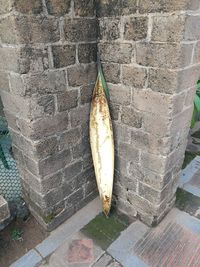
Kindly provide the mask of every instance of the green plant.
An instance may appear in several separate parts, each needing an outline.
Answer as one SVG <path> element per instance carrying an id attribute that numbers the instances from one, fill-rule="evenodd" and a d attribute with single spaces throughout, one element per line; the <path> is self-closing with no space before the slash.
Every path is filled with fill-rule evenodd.
<path id="1" fill-rule="evenodd" d="M 23 240 L 22 237 L 23 231 L 19 229 L 16 228 L 12 230 L 11 233 L 11 239 L 15 241 L 22 241 Z"/>
<path id="2" fill-rule="evenodd" d="M 197 87 L 195 96 L 194 101 L 194 106 L 192 118 L 191 124 L 191 128 L 193 128 L 196 122 L 196 121 L 200 121 L 200 78 L 197 82 Z"/>

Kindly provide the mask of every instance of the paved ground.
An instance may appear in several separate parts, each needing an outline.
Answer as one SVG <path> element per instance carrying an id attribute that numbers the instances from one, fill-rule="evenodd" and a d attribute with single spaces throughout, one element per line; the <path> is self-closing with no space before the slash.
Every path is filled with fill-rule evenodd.
<path id="1" fill-rule="evenodd" d="M 11 266 L 14 267 L 30 267 L 34 266 L 45 267 L 65 267 L 69 266 L 74 267 L 118 267 L 122 266 L 127 267 L 162 267 L 166 266 L 171 267 L 200 267 L 200 221 L 196 218 L 184 212 L 174 208 L 158 226 L 154 228 L 150 228 L 141 222 L 136 221 L 129 224 L 124 218 L 125 223 L 115 214 L 111 216 L 110 223 L 104 219 L 100 213 L 101 207 L 98 199 L 96 199 L 76 214 L 69 220 L 52 233 L 50 236 L 33 250 Z"/>

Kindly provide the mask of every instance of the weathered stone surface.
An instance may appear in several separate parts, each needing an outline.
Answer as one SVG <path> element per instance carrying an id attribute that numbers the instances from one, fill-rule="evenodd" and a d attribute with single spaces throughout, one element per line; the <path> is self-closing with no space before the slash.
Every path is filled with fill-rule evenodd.
<path id="1" fill-rule="evenodd" d="M 58 21 L 52 18 L 47 18 L 39 16 L 36 17 L 32 16 L 8 16 L 0 20 L 0 36 L 3 43 L 14 44 L 19 44 L 17 43 L 23 44 L 42 43 L 46 43 L 59 41 L 60 38 L 59 33 L 59 28 Z"/>
<path id="2" fill-rule="evenodd" d="M 120 111 L 120 105 L 114 103 L 110 103 L 109 105 L 111 118 L 113 120 L 118 120 L 119 119 Z"/>
<path id="3" fill-rule="evenodd" d="M 5 14 L 10 12 L 11 10 L 11 5 L 10 1 L 6 0 L 2 0 L 0 4 L 0 14 Z"/>
<path id="4" fill-rule="evenodd" d="M 146 81 L 147 77 L 147 70 L 144 68 L 140 68 L 129 66 L 122 66 L 122 82 L 123 84 L 137 88 L 144 88 L 145 86 Z"/>
<path id="5" fill-rule="evenodd" d="M 66 90 L 66 86 L 65 73 L 64 71 L 59 70 L 57 71 L 52 71 L 35 75 L 27 75 L 23 76 L 24 86 L 25 87 L 21 89 L 25 91 L 19 94 L 22 95 L 30 96 L 34 94 L 41 94 L 56 93 L 61 92 Z"/>
<path id="6" fill-rule="evenodd" d="M 95 1 L 93 0 L 75 0 L 74 3 L 74 8 L 75 14 L 76 16 L 89 17 L 94 17 L 95 15 Z"/>
<path id="7" fill-rule="evenodd" d="M 149 70 L 148 87 L 150 88 L 154 91 L 167 94 L 173 94 L 177 92 L 178 87 L 178 83 L 177 81 L 178 77 L 178 73 L 174 71 L 172 71 L 165 69 L 151 69 Z"/>
<path id="8" fill-rule="evenodd" d="M 130 143 L 131 137 L 131 133 L 129 129 L 123 125 L 120 124 L 116 122 L 113 123 L 114 136 L 116 139 L 116 141 L 120 141 L 128 143 Z"/>
<path id="9" fill-rule="evenodd" d="M 72 150 L 74 160 L 75 159 L 83 158 L 81 157 L 84 155 L 86 155 L 90 153 L 90 148 L 89 141 L 88 137 L 84 137 L 81 142 L 76 145 Z"/>
<path id="10" fill-rule="evenodd" d="M 199 4 L 197 0 L 193 0 L 188 2 L 187 0 L 174 0 L 170 1 L 164 0 L 157 2 L 159 1 L 151 0 L 144 0 L 139 3 L 139 12 L 142 13 L 147 13 L 166 12 L 172 12 L 178 10 L 195 10 L 199 8 Z"/>
<path id="11" fill-rule="evenodd" d="M 152 41 L 163 42 L 179 42 L 183 39 L 183 35 L 185 23 L 185 16 L 181 15 L 161 16 L 162 15 L 153 17 L 153 25 L 151 39 Z"/>
<path id="12" fill-rule="evenodd" d="M 40 141 L 35 144 L 35 155 L 39 158 L 44 158 L 52 155 L 58 152 L 59 150 L 59 145 L 57 137 L 51 137 L 49 138 L 45 138 L 45 140 Z M 28 150 L 28 147 L 27 148 Z"/>
<path id="13" fill-rule="evenodd" d="M 66 40 L 72 42 L 77 42 L 86 41 L 84 42 L 96 41 L 97 35 L 97 20 L 95 19 L 77 18 L 72 20 L 70 19 L 65 19 L 64 30 Z"/>
<path id="14" fill-rule="evenodd" d="M 70 130 L 61 134 L 59 142 L 60 144 L 61 149 L 66 148 L 67 148 L 77 145 L 78 141 L 79 143 L 81 139 L 81 132 L 79 128 L 75 128 L 75 129 Z"/>
<path id="15" fill-rule="evenodd" d="M 103 71 L 105 78 L 108 83 L 113 83 L 115 84 L 120 82 L 120 66 L 119 64 L 111 63 L 104 63 L 102 64 L 103 70 Z"/>
<path id="16" fill-rule="evenodd" d="M 67 74 L 68 72 L 68 77 L 69 85 L 72 86 L 76 87 L 78 86 L 87 85 L 95 82 L 97 74 L 96 64 L 91 64 L 90 65 L 82 66 L 76 66 L 68 68 Z"/>
<path id="17" fill-rule="evenodd" d="M 92 44 L 94 43 L 90 44 L 91 43 L 87 44 L 80 44 L 78 47 L 78 58 L 80 63 L 87 63 L 96 62 L 97 58 L 97 44 Z"/>
<path id="18" fill-rule="evenodd" d="M 69 110 L 72 108 L 73 108 L 77 107 L 78 101 L 78 90 L 71 90 L 57 95 L 57 103 L 58 111 L 60 112 L 64 111 Z"/>
<path id="19" fill-rule="evenodd" d="M 200 41 L 196 43 L 194 52 L 193 63 L 199 63 L 200 61 Z"/>
<path id="20" fill-rule="evenodd" d="M 65 167 L 64 174 L 64 181 L 67 182 L 73 179 L 76 179 L 73 177 L 75 177 L 79 174 L 80 174 L 83 168 L 83 163 L 82 161 L 78 161 L 78 162 L 72 164 L 66 168 Z"/>
<path id="21" fill-rule="evenodd" d="M 134 148 L 135 147 L 131 145 L 126 143 L 120 143 L 118 148 L 118 152 L 121 157 L 126 157 L 127 160 L 133 162 L 138 162 L 139 160 L 139 152 L 138 150 Z"/>
<path id="22" fill-rule="evenodd" d="M 66 207 L 70 207 L 78 204 L 84 197 L 84 193 L 83 188 L 82 188 L 78 189 L 78 190 L 74 192 L 66 198 L 65 203 Z"/>
<path id="23" fill-rule="evenodd" d="M 46 2 L 47 9 L 49 14 L 52 15 L 56 15 L 61 16 L 65 14 L 69 13 L 71 5 L 71 1 L 69 0 L 45 0 Z"/>
<path id="24" fill-rule="evenodd" d="M 81 104 L 83 104 L 90 103 L 92 98 L 92 93 L 94 89 L 95 85 L 96 84 L 90 84 L 92 85 L 82 86 L 80 91 L 81 97 Z"/>
<path id="25" fill-rule="evenodd" d="M 79 126 L 84 123 L 88 121 L 89 119 L 89 115 L 90 109 L 88 105 L 83 105 L 85 106 L 79 107 L 76 109 L 71 111 L 70 113 L 71 125 L 73 128 Z"/>
<path id="26" fill-rule="evenodd" d="M 181 44 L 183 45 L 172 43 L 139 43 L 137 44 L 136 45 L 136 60 L 139 65 L 157 67 L 162 67 L 174 69 L 175 68 L 184 67 L 189 65 L 191 61 L 192 51 L 192 45 L 190 44 Z"/>
<path id="27" fill-rule="evenodd" d="M 116 40 L 120 38 L 120 19 L 116 18 L 117 19 L 107 18 L 103 18 L 99 20 L 99 36 L 101 40 L 112 41 L 112 40 Z"/>
<path id="28" fill-rule="evenodd" d="M 76 58 L 76 49 L 75 45 L 63 45 L 65 46 L 58 45 L 60 46 L 52 46 L 52 50 L 54 65 L 55 68 L 60 68 L 71 65 L 75 64 Z"/>
<path id="29" fill-rule="evenodd" d="M 99 0 L 101 1 L 97 1 L 97 15 L 100 17 L 104 17 L 102 16 L 109 17 L 114 16 L 127 15 L 136 13 L 137 7 L 136 0 L 113 0 L 109 1 Z"/>
<path id="30" fill-rule="evenodd" d="M 133 103 L 134 107 L 140 110 L 153 113 L 156 114 L 161 114 L 159 115 L 164 116 L 169 115 L 172 107 L 172 97 L 169 95 L 160 94 L 153 92 L 149 90 L 135 90 L 134 92 Z"/>
<path id="31" fill-rule="evenodd" d="M 142 166 L 146 166 L 144 167 L 152 171 L 159 172 L 160 174 L 164 174 L 166 171 L 167 158 L 165 157 L 159 156 L 161 155 L 156 155 L 148 153 L 142 153 L 141 156 L 141 162 Z"/>
<path id="32" fill-rule="evenodd" d="M 121 119 L 122 123 L 131 127 L 137 128 L 141 128 L 142 126 L 142 118 L 141 114 L 134 109 L 132 108 L 127 107 L 123 107 L 121 113 Z"/>
<path id="33" fill-rule="evenodd" d="M 124 24 L 124 39 L 127 40 L 132 40 L 136 41 L 144 39 L 147 37 L 148 23 L 147 17 L 133 17 L 125 19 Z"/>
<path id="34" fill-rule="evenodd" d="M 108 86 L 110 94 L 111 102 L 118 104 L 127 105 L 129 105 L 131 102 L 131 89 L 120 84 L 115 85 L 113 84 L 108 84 Z"/>
<path id="35" fill-rule="evenodd" d="M 36 140 L 41 139 L 48 136 L 68 130 L 68 113 L 63 112 L 58 114 L 53 117 L 48 117 L 37 120 L 31 123 L 21 119 L 18 122 L 18 127 L 25 137 L 32 138 L 30 139 Z"/>
<path id="36" fill-rule="evenodd" d="M 200 16 L 194 16 L 190 15 L 192 16 L 188 16 L 186 17 L 185 30 L 184 39 L 187 40 L 191 41 L 196 40 L 200 40 L 200 34 L 199 30 L 200 24 Z"/>
<path id="37" fill-rule="evenodd" d="M 39 14 L 43 11 L 42 0 L 37 0 L 33 1 L 29 0 L 14 0 L 12 4 L 15 10 L 23 14 Z M 8 4 L 10 2 L 12 1 L 8 0 Z"/>
<path id="38" fill-rule="evenodd" d="M 3 72 L 0 72 L 0 82 L 1 80 L 0 85 L 0 91 L 4 91 L 2 90 L 6 91 L 10 91 L 9 84 L 8 74 Z"/>
<path id="39" fill-rule="evenodd" d="M 149 133 L 153 134 L 156 136 L 162 137 L 169 136 L 170 132 L 170 128 L 171 122 L 170 118 L 164 117 L 159 114 L 149 113 L 150 112 L 145 112 L 143 115 L 143 126 L 145 131 Z"/>
<path id="40" fill-rule="evenodd" d="M 133 49 L 131 44 L 121 43 L 116 43 L 112 44 L 108 43 L 100 43 L 99 46 L 99 51 L 101 55 L 101 60 L 104 62 L 120 63 L 121 64 L 130 63 L 131 61 Z"/>
<path id="41" fill-rule="evenodd" d="M 58 171 L 63 168 L 71 162 L 71 158 L 72 159 L 70 150 L 65 150 L 59 153 L 55 154 L 45 159 L 40 161 L 39 164 L 39 171 L 42 176 L 44 176 L 49 175 Z"/>
<path id="42" fill-rule="evenodd" d="M 47 116 L 48 115 L 54 115 L 55 111 L 55 103 L 54 96 L 52 95 L 42 95 L 44 96 L 36 97 L 31 98 L 30 103 L 30 117 L 34 118 L 35 119 Z"/>
<path id="43" fill-rule="evenodd" d="M 191 88 L 196 86 L 196 83 L 199 78 L 199 66 L 193 66 L 195 67 L 191 67 L 178 72 L 178 90 L 176 91 L 180 92 L 183 91 L 188 88 Z"/>

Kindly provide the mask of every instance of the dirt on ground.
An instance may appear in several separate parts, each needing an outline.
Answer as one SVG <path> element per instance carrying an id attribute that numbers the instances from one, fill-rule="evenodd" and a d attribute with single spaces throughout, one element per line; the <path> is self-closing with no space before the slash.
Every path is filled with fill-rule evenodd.
<path id="1" fill-rule="evenodd" d="M 48 234 L 45 231 L 37 222 L 34 218 L 35 217 L 30 216 L 26 221 L 18 220 L 13 221 L 10 225 L 7 226 L 4 230 L 0 231 L 0 266 L 3 267 L 8 267 L 12 263 L 18 259 L 31 249 L 41 242 L 46 238 Z"/>

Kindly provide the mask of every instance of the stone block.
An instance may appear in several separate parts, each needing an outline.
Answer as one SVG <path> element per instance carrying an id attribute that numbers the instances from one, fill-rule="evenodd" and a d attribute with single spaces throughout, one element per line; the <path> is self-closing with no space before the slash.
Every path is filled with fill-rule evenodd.
<path id="1" fill-rule="evenodd" d="M 121 198 L 120 198 L 118 199 L 117 200 L 117 208 L 119 211 L 120 212 L 127 214 L 128 217 L 133 219 L 133 218 L 137 217 L 137 211 L 134 206 L 127 201 L 126 201 Z M 111 267 L 113 266 L 114 267 L 116 266 L 117 267 L 119 266 L 120 267 L 120 265 L 117 265 L 119 264 L 115 262 Z"/>
<path id="2" fill-rule="evenodd" d="M 131 131 L 125 126 L 115 122 L 113 122 L 113 124 L 114 138 L 116 139 L 116 143 L 118 141 L 127 142 L 125 143 L 130 143 L 131 137 Z"/>
<path id="3" fill-rule="evenodd" d="M 76 49 L 75 45 L 59 45 L 55 46 L 56 45 L 52 46 L 52 51 L 54 66 L 56 68 L 60 68 L 75 64 L 76 60 Z"/>
<path id="4" fill-rule="evenodd" d="M 192 88 L 191 88 L 186 92 L 186 96 L 185 99 L 184 104 L 186 107 L 190 107 L 193 103 L 196 91 L 196 87 Z"/>
<path id="5" fill-rule="evenodd" d="M 191 60 L 192 56 L 192 46 L 191 44 L 187 44 L 165 43 L 139 43 L 137 44 L 136 45 L 136 61 L 139 65 L 155 67 L 169 68 L 173 69 L 183 67 L 190 65 Z"/>
<path id="6" fill-rule="evenodd" d="M 69 180 L 65 180 L 62 185 L 63 197 L 65 198 L 72 194 L 72 193 L 78 189 L 80 185 L 78 185 L 77 179 L 74 178 L 74 179 L 67 181 Z M 64 178 L 66 178 L 65 176 Z"/>
<path id="7" fill-rule="evenodd" d="M 0 72 L 0 82 L 1 80 L 0 85 L 0 91 L 10 91 L 9 80 L 8 74 L 4 72 Z"/>
<path id="8" fill-rule="evenodd" d="M 170 118 L 165 117 L 158 114 L 146 112 L 144 113 L 143 114 L 143 126 L 145 131 L 156 136 L 161 137 L 166 137 L 170 135 L 170 130 L 171 122 Z"/>
<path id="9" fill-rule="evenodd" d="M 103 74 L 104 72 L 105 80 L 108 82 L 106 83 L 111 83 L 115 84 L 120 83 L 120 64 L 112 63 L 104 63 L 102 64 L 103 70 Z"/>
<path id="10" fill-rule="evenodd" d="M 184 39 L 190 41 L 200 40 L 200 34 L 199 30 L 200 26 L 200 16 L 196 15 L 195 16 L 191 15 L 189 16 L 187 16 L 186 19 L 185 26 L 185 30 Z"/>
<path id="11" fill-rule="evenodd" d="M 80 174 L 83 168 L 83 163 L 82 161 L 78 161 L 78 162 L 73 163 L 64 169 L 64 182 L 68 182 L 75 178 L 78 174 Z"/>
<path id="12" fill-rule="evenodd" d="M 29 0 L 14 0 L 12 4 L 12 6 L 16 11 L 21 13 L 24 14 L 39 14 L 43 12 L 43 9 L 42 0 L 37 0 L 33 1 Z M 9 3 L 10 0 L 8 0 Z"/>
<path id="13" fill-rule="evenodd" d="M 120 84 L 115 85 L 113 84 L 108 84 L 108 88 L 109 88 L 111 102 L 114 103 L 124 105 L 129 105 L 131 102 L 131 89 Z"/>
<path id="14" fill-rule="evenodd" d="M 59 112 L 65 111 L 77 107 L 78 101 L 78 90 L 71 90 L 63 93 L 57 94 L 57 107 Z"/>
<path id="15" fill-rule="evenodd" d="M 23 73 L 23 66 L 21 66 L 19 59 L 19 50 L 15 48 L 7 47 L 0 47 L 0 55 L 1 59 L 0 64 L 0 70 L 11 71 L 16 72 Z"/>
<path id="16" fill-rule="evenodd" d="M 128 15 L 136 13 L 137 7 L 137 5 L 136 0 L 123 0 L 121 1 L 117 0 L 113 0 L 109 1 L 99 0 L 101 1 L 97 1 L 97 16 L 102 17 L 110 17 L 114 16 Z"/>
<path id="17" fill-rule="evenodd" d="M 59 150 L 59 143 L 57 137 L 53 136 L 55 137 L 45 138 L 45 140 L 40 141 L 36 143 L 35 142 L 35 147 L 34 152 L 37 158 L 45 158 L 54 154 L 55 152 L 56 154 Z M 28 147 L 27 148 L 28 150 Z"/>
<path id="18" fill-rule="evenodd" d="M 118 120 L 120 115 L 120 105 L 114 103 L 110 103 L 109 106 L 110 110 L 111 120 Z"/>
<path id="19" fill-rule="evenodd" d="M 99 30 L 100 40 L 111 41 L 112 41 L 116 40 L 120 38 L 120 24 L 121 26 L 120 19 L 118 18 L 114 18 L 116 19 L 110 18 L 103 18 L 99 20 Z"/>
<path id="20" fill-rule="evenodd" d="M 62 169 L 71 162 L 72 158 L 70 150 L 65 150 L 59 153 L 55 153 L 51 156 L 45 159 L 40 161 L 39 164 L 39 169 L 40 175 L 44 176 L 49 175 L 58 171 L 61 169 Z"/>
<path id="21" fill-rule="evenodd" d="M 198 0 L 193 0 L 188 2 L 187 0 L 173 0 L 169 1 L 165 0 L 159 1 L 160 2 L 153 0 L 144 0 L 139 3 L 139 12 L 142 13 L 152 13 L 169 12 L 185 10 L 195 10 L 199 8 L 199 5 Z"/>
<path id="22" fill-rule="evenodd" d="M 153 25 L 151 39 L 152 41 L 161 42 L 180 42 L 183 38 L 184 29 L 185 23 L 185 16 L 183 15 L 171 15 L 169 16 L 157 16 L 153 17 Z"/>
<path id="23" fill-rule="evenodd" d="M 173 94 L 177 92 L 178 90 L 179 85 L 178 84 L 178 73 L 175 71 L 171 71 L 167 69 L 151 69 L 149 70 L 148 87 L 150 88 L 154 91 L 166 94 Z"/>
<path id="24" fill-rule="evenodd" d="M 45 0 L 46 2 L 47 9 L 49 14 L 51 15 L 60 16 L 64 15 L 70 12 L 71 5 L 71 1 L 69 0 Z"/>
<path id="25" fill-rule="evenodd" d="M 73 146 L 77 145 L 78 141 L 79 143 L 81 139 L 81 133 L 80 128 L 75 128 L 61 134 L 59 141 L 60 147 L 61 149 L 66 148 L 66 149 L 70 147 L 74 147 Z"/>
<path id="26" fill-rule="evenodd" d="M 178 73 L 178 92 L 184 91 L 186 89 L 196 87 L 196 83 L 199 78 L 199 66 L 195 66 L 183 70 L 179 72 Z"/>
<path id="27" fill-rule="evenodd" d="M 124 157 L 121 157 L 117 155 L 115 155 L 115 168 L 118 173 L 123 176 L 127 177 L 128 173 L 127 167 L 128 163 Z"/>
<path id="28" fill-rule="evenodd" d="M 163 174 L 167 171 L 166 167 L 167 167 L 168 158 L 159 155 L 147 153 L 142 152 L 141 157 L 141 165 L 148 169 L 152 171 L 157 172 L 161 174 Z"/>
<path id="29" fill-rule="evenodd" d="M 0 15 L 8 13 L 11 11 L 11 5 L 10 1 L 6 0 L 2 0 L 0 4 Z"/>
<path id="30" fill-rule="evenodd" d="M 74 206 L 78 204 L 83 200 L 84 196 L 84 192 L 83 188 L 81 188 L 79 189 L 71 194 L 72 195 L 67 196 L 66 200 L 65 201 L 65 206 L 68 207 Z"/>
<path id="31" fill-rule="evenodd" d="M 147 78 L 147 70 L 144 68 L 139 68 L 131 66 L 122 66 L 122 80 L 123 84 L 137 88 L 144 88 Z"/>
<path id="32" fill-rule="evenodd" d="M 1 223 L 10 217 L 10 212 L 7 201 L 1 196 L 0 197 L 0 223 Z"/>
<path id="33" fill-rule="evenodd" d="M 76 16 L 87 17 L 94 17 L 95 15 L 95 9 L 96 5 L 94 0 L 75 0 L 74 3 L 74 11 Z"/>
<path id="34" fill-rule="evenodd" d="M 162 94 L 158 93 L 148 90 L 135 90 L 134 92 L 133 103 L 134 107 L 139 110 L 152 113 L 163 116 L 169 116 L 171 112 L 172 108 L 173 98 L 169 95 Z"/>
<path id="35" fill-rule="evenodd" d="M 131 127 L 137 128 L 141 128 L 142 126 L 142 115 L 134 109 L 132 108 L 127 107 L 123 107 L 121 113 L 121 121 L 122 123 Z"/>
<path id="36" fill-rule="evenodd" d="M 148 18 L 146 17 L 132 17 L 130 18 L 126 18 L 124 21 L 124 40 L 132 40 L 136 41 L 144 39 L 147 37 L 148 25 Z"/>
<path id="37" fill-rule="evenodd" d="M 4 109 L 4 113 L 9 126 L 9 128 L 11 128 L 16 131 L 19 131 L 19 129 L 17 121 L 17 117 L 15 113 L 10 112 L 10 110 L 8 110 Z"/>
<path id="38" fill-rule="evenodd" d="M 58 21 L 56 19 L 38 16 L 37 17 L 33 16 L 10 16 L 0 19 L 0 36 L 3 43 L 14 44 L 23 44 L 42 43 L 57 42 L 60 38 Z"/>
<path id="39" fill-rule="evenodd" d="M 95 82 L 97 74 L 96 64 L 91 64 L 89 65 L 83 65 L 71 67 L 69 67 L 67 71 L 68 75 L 68 77 L 69 85 L 72 86 L 76 87 L 79 86 L 87 85 Z"/>
<path id="40" fill-rule="evenodd" d="M 73 110 L 70 112 L 71 126 L 74 128 L 81 125 L 81 124 L 85 123 L 89 121 L 89 116 L 90 110 L 88 105 L 83 105 L 85 106 L 82 106 L 74 110 Z"/>
<path id="41" fill-rule="evenodd" d="M 96 84 L 92 84 L 90 85 L 82 86 L 80 90 L 81 98 L 81 104 L 83 104 L 90 103 L 92 98 L 92 93 L 94 89 L 95 85 Z"/>
<path id="42" fill-rule="evenodd" d="M 80 63 L 87 63 L 96 62 L 97 58 L 97 45 L 96 43 L 93 43 L 89 44 L 79 44 L 78 49 L 78 58 Z"/>
<path id="43" fill-rule="evenodd" d="M 48 115 L 54 115 L 55 111 L 55 103 L 54 96 L 52 95 L 42 95 L 44 96 L 36 97 L 32 97 L 30 100 L 29 109 L 30 107 L 30 117 L 36 119 L 47 116 Z"/>
<path id="44" fill-rule="evenodd" d="M 68 130 L 68 113 L 63 112 L 58 114 L 54 116 L 39 119 L 33 122 L 28 122 L 24 120 L 20 119 L 18 122 L 18 127 L 23 135 L 28 138 L 35 140 L 42 139 L 49 136 L 57 134 L 64 131 Z"/>
<path id="45" fill-rule="evenodd" d="M 132 145 L 125 143 L 119 143 L 118 152 L 118 153 L 122 158 L 126 158 L 127 161 L 132 162 L 139 162 L 139 150 L 138 150 Z"/>
<path id="46" fill-rule="evenodd" d="M 194 64 L 198 64 L 200 61 L 200 41 L 196 43 L 194 50 L 193 62 Z"/>
<path id="47" fill-rule="evenodd" d="M 80 18 L 76 18 L 72 20 L 70 19 L 65 19 L 64 30 L 65 37 L 67 41 L 74 42 L 85 42 L 96 41 L 97 35 L 97 21 L 94 17 L 94 19 Z"/>
<path id="48" fill-rule="evenodd" d="M 99 52 L 101 55 L 101 61 L 106 62 L 118 63 L 122 64 L 131 63 L 131 59 L 133 55 L 133 49 L 132 44 L 122 43 L 112 43 L 114 44 L 106 43 L 100 43 L 99 46 Z"/>
<path id="49" fill-rule="evenodd" d="M 53 206 L 59 203 L 63 200 L 63 194 L 62 187 L 58 187 L 50 191 L 44 196 L 44 200 L 45 206 L 46 207 L 48 208 Z"/>
<path id="50" fill-rule="evenodd" d="M 41 94 L 57 93 L 62 92 L 66 90 L 65 72 L 60 70 L 56 70 L 56 71 L 45 72 L 40 74 L 30 75 L 25 75 L 23 76 L 24 88 L 21 89 L 25 92 L 21 91 L 20 95 L 27 96 L 31 96 L 34 94 Z"/>
<path id="51" fill-rule="evenodd" d="M 81 158 L 82 158 L 83 155 L 86 155 L 90 153 L 90 148 L 89 141 L 87 137 L 84 137 L 80 143 L 75 146 L 72 150 L 73 156 L 74 159 Z"/>

